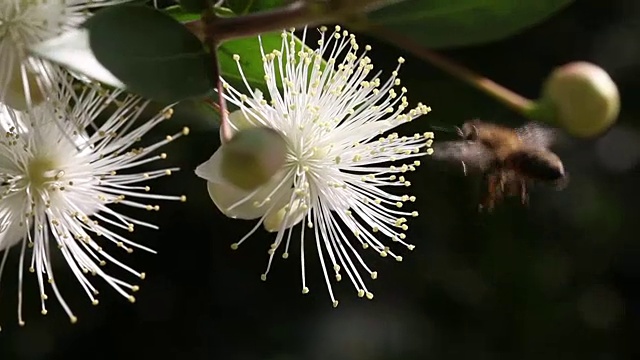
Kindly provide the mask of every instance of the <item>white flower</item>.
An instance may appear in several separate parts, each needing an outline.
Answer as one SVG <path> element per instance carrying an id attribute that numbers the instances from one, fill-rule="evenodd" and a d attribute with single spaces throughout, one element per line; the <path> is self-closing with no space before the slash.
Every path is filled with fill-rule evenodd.
<path id="1" fill-rule="evenodd" d="M 89 9 L 126 2 L 131 0 L 0 0 L 0 102 L 10 105 L 14 108 L 22 110 L 33 102 L 47 96 L 43 93 L 60 80 L 57 72 L 52 69 L 53 65 L 40 59 L 30 56 L 29 48 L 34 45 L 57 36 L 70 29 L 78 26 L 90 16 Z"/>
<path id="2" fill-rule="evenodd" d="M 404 189 L 411 184 L 405 178 L 405 173 L 414 171 L 419 162 L 416 158 L 431 153 L 432 133 L 401 136 L 389 131 L 428 112 L 430 108 L 421 104 L 407 112 L 406 89 L 394 90 L 401 83 L 397 76 L 398 67 L 384 84 L 377 75 L 371 74 L 373 67 L 367 53 L 371 47 L 358 54 L 359 47 L 354 36 L 337 27 L 334 33 L 327 35 L 322 27 L 319 47 L 314 51 L 297 48 L 292 34 L 282 33 L 282 49 L 262 54 L 270 102 L 264 99 L 259 91 L 251 91 L 245 79 L 237 56 L 238 67 L 247 87 L 249 97 L 225 83 L 226 99 L 241 108 L 230 115 L 230 124 L 234 131 L 253 126 L 263 126 L 278 130 L 288 141 L 286 165 L 269 182 L 253 191 L 245 191 L 235 187 L 220 176 L 221 149 L 196 169 L 196 174 L 207 180 L 210 196 L 219 209 L 230 218 L 260 219 L 254 230 L 232 246 L 234 250 L 262 225 L 277 236 L 269 251 L 269 262 L 261 279 L 265 280 L 276 251 L 284 243 L 283 259 L 288 257 L 294 226 L 300 224 L 300 255 L 302 271 L 302 293 L 308 292 L 305 276 L 305 247 L 315 242 L 329 293 L 335 307 L 338 303 L 333 294 L 329 272 L 340 282 L 344 271 L 361 297 L 373 298 L 360 273 L 363 269 L 374 280 L 378 273 L 370 269 L 356 250 L 355 243 L 365 249 L 370 248 L 383 256 L 403 260 L 377 237 L 385 237 L 410 249 L 414 247 L 404 241 L 407 217 L 416 217 L 418 212 L 405 210 L 405 201 L 415 202 L 415 196 L 388 193 L 381 188 L 386 186 Z M 329 57 L 324 69 L 322 62 L 324 53 Z M 278 81 L 286 84 L 281 92 L 277 87 Z M 405 163 L 390 164 L 404 159 Z"/>
<path id="3" fill-rule="evenodd" d="M 158 206 L 146 202 L 160 200 L 186 200 L 184 196 L 169 196 L 150 193 L 150 189 L 141 182 L 171 174 L 175 169 L 163 169 L 151 171 L 136 170 L 138 166 L 167 158 L 165 154 L 152 154 L 155 150 L 176 138 L 188 134 L 188 129 L 145 147 L 139 145 L 140 138 L 155 126 L 171 116 L 172 110 L 168 108 L 152 118 L 134 126 L 135 121 L 148 103 L 135 96 L 125 96 L 119 91 L 109 92 L 93 87 L 76 94 L 60 89 L 58 98 L 22 113 L 3 107 L 1 127 L 6 131 L 0 139 L 0 251 L 4 251 L 0 265 L 1 278 L 10 248 L 17 244 L 20 249 L 19 265 L 18 321 L 23 325 L 22 304 L 23 272 L 25 267 L 34 274 L 38 282 L 43 315 L 47 312 L 45 301 L 52 293 L 74 323 L 76 318 L 63 298 L 54 279 L 53 251 L 59 251 L 92 302 L 97 305 L 97 292 L 88 275 L 95 275 L 105 281 L 118 292 L 133 302 L 135 298 L 129 293 L 139 288 L 104 272 L 102 266 L 109 262 L 142 279 L 146 275 L 127 266 L 108 253 L 108 249 L 117 247 L 130 253 L 135 248 L 151 252 L 152 250 L 129 240 L 119 232 L 132 232 L 135 225 L 153 228 L 157 226 L 121 214 L 111 203 L 154 211 L 158 210 Z M 100 123 L 94 122 L 100 116 Z"/>

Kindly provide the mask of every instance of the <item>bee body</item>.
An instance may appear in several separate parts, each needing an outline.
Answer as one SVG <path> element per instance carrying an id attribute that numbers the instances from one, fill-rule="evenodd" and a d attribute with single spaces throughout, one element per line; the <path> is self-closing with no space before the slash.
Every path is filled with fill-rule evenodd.
<path id="1" fill-rule="evenodd" d="M 464 123 L 457 131 L 464 140 L 446 142 L 436 145 L 434 149 L 434 158 L 445 160 L 461 161 L 464 169 L 470 168 L 482 172 L 487 180 L 489 189 L 486 198 L 480 206 L 490 210 L 506 196 L 520 196 L 523 204 L 528 202 L 527 183 L 538 182 L 545 183 L 566 184 L 568 178 L 561 160 L 555 153 L 548 149 L 555 137 L 555 132 L 551 129 L 532 123 L 516 129 L 478 120 L 471 120 Z"/>

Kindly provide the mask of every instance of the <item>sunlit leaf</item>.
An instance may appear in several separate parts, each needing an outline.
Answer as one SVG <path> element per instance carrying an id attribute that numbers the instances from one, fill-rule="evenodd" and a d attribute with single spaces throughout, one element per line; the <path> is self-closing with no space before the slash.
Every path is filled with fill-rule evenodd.
<path id="1" fill-rule="evenodd" d="M 180 6 L 176 5 L 165 8 L 162 11 L 175 19 L 180 22 L 194 21 L 201 18 L 201 13 L 195 12 L 190 12 L 186 10 Z"/>
<path id="2" fill-rule="evenodd" d="M 265 76 L 259 41 L 257 37 L 250 37 L 229 41 L 224 43 L 219 47 L 217 55 L 221 67 L 220 70 L 221 75 L 224 79 L 240 89 L 246 88 L 241 79 L 237 64 L 233 57 L 234 54 L 239 55 L 243 73 L 252 89 L 257 88 L 264 92 L 267 92 L 264 76 Z M 281 32 L 276 32 L 261 35 L 265 55 L 275 49 L 280 50 L 282 45 L 282 41 Z M 297 49 L 308 48 L 301 40 L 296 37 L 295 40 Z M 323 60 L 323 66 L 327 64 Z"/>
<path id="3" fill-rule="evenodd" d="M 288 2 L 284 0 L 227 0 L 226 2 L 227 6 L 237 14 L 245 14 L 254 12 L 267 10 L 279 7 L 284 5 Z"/>
<path id="4" fill-rule="evenodd" d="M 208 0 L 178 0 L 180 7 L 184 9 L 185 11 L 193 13 L 197 13 L 201 12 L 207 8 L 208 4 Z"/>
<path id="5" fill-rule="evenodd" d="M 186 22 L 199 20 L 203 15 L 199 12 L 188 11 L 177 5 L 175 5 L 162 9 L 163 12 L 180 22 Z M 223 17 L 236 16 L 230 9 L 222 7 L 216 7 L 212 9 L 217 17 Z"/>

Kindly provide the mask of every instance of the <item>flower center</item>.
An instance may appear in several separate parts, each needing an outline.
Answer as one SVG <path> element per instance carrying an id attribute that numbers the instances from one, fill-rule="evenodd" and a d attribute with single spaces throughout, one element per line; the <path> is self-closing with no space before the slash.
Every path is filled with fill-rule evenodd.
<path id="1" fill-rule="evenodd" d="M 306 149 L 293 149 L 292 154 L 290 158 L 291 159 L 290 163 L 303 168 L 306 167 L 316 167 L 324 163 L 328 156 L 331 150 L 331 146 L 327 146 L 321 147 L 314 146 Z"/>
<path id="2" fill-rule="evenodd" d="M 30 161 L 27 167 L 27 179 L 31 187 L 35 190 L 45 190 L 45 186 L 51 182 L 59 180 L 64 174 L 63 170 L 58 170 L 52 160 L 46 157 L 37 157 Z"/>
<path id="3" fill-rule="evenodd" d="M 24 9 L 25 5 L 28 7 L 30 5 L 28 4 L 22 4 L 17 6 L 19 8 L 5 9 L 7 8 L 0 9 L 0 11 L 5 12 L 4 14 L 0 14 L 0 38 L 9 37 L 13 41 L 17 40 L 17 34 L 20 29 L 24 26 L 24 22 L 23 18 L 24 10 L 19 9 Z M 12 7 L 16 6 L 16 4 L 5 4 L 6 7 Z"/>
<path id="4" fill-rule="evenodd" d="M 0 19 L 0 39 L 4 38 L 9 36 L 13 21 L 6 20 L 4 19 Z"/>

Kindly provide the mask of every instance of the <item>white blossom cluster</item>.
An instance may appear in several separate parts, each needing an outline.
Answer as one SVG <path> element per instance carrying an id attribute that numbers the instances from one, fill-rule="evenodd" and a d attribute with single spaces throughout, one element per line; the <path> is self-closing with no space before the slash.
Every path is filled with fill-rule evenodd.
<path id="1" fill-rule="evenodd" d="M 172 108 L 166 108 L 150 119 L 133 124 L 149 102 L 120 90 L 108 91 L 97 84 L 80 82 L 64 68 L 32 55 L 30 47 L 77 27 L 91 15 L 90 9 L 121 3 L 125 0 L 1 0 L 0 5 L 0 129 L 3 133 L 0 139 L 0 280 L 12 273 L 6 269 L 10 253 L 18 252 L 18 323 L 23 326 L 23 285 L 33 282 L 39 289 L 42 315 L 47 313 L 47 300 L 54 297 L 74 323 L 77 319 L 64 298 L 55 277 L 57 270 L 55 259 L 63 259 L 93 304 L 98 304 L 96 278 L 101 279 L 132 302 L 139 285 L 109 275 L 105 270 L 106 265 L 119 267 L 132 274 L 134 279 L 144 279 L 145 274 L 121 262 L 113 253 L 117 248 L 126 254 L 136 249 L 153 252 L 153 250 L 131 241 L 125 235 L 138 226 L 157 228 L 152 224 L 127 216 L 115 204 L 156 211 L 158 199 L 185 201 L 185 197 L 153 194 L 144 182 L 169 174 L 178 169 L 161 167 L 151 171 L 135 170 L 141 165 L 164 160 L 166 155 L 155 150 L 188 132 L 186 128 L 153 144 L 142 146 L 138 143 L 143 135 L 172 115 Z"/>

